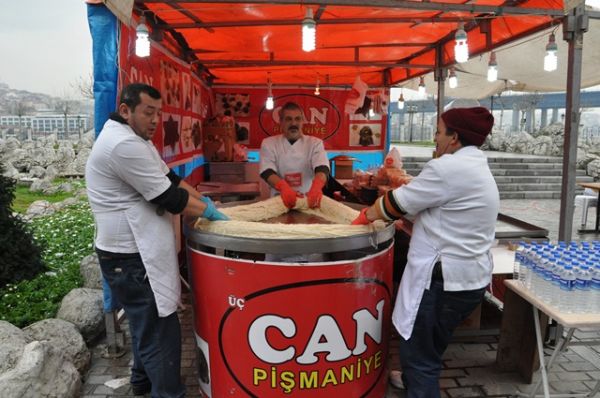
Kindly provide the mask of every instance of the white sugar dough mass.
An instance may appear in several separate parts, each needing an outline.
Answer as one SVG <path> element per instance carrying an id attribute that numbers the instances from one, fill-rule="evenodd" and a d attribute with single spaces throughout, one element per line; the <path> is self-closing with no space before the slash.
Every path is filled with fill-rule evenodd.
<path id="1" fill-rule="evenodd" d="M 368 233 L 383 229 L 385 225 L 381 220 L 368 225 L 349 225 L 359 215 L 358 211 L 325 196 L 322 197 L 320 208 L 316 209 L 310 209 L 307 204 L 306 198 L 299 198 L 294 209 L 303 213 L 318 216 L 332 223 L 330 224 L 277 224 L 260 222 L 285 214 L 289 211 L 285 206 L 278 195 L 266 200 L 246 205 L 242 205 L 219 209 L 231 220 L 211 222 L 200 217 L 195 225 L 196 229 L 212 233 L 229 236 L 248 237 L 263 239 L 292 239 L 331 238 L 349 236 Z"/>

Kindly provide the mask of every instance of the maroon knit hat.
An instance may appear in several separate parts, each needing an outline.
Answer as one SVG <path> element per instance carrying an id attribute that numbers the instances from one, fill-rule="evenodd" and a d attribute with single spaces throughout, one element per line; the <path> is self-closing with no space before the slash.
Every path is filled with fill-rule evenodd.
<path id="1" fill-rule="evenodd" d="M 484 107 L 473 107 L 471 108 L 454 108 L 444 112 L 441 116 L 447 128 L 458 133 L 461 139 L 472 145 L 481 146 L 484 142 L 486 137 L 491 132 L 494 121 L 493 115 Z"/>

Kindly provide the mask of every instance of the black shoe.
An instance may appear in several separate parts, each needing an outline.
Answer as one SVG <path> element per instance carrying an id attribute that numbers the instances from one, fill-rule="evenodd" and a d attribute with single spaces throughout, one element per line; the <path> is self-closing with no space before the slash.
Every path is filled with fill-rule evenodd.
<path id="1" fill-rule="evenodd" d="M 151 384 L 131 384 L 133 396 L 134 395 L 139 396 L 144 395 L 151 392 Z"/>

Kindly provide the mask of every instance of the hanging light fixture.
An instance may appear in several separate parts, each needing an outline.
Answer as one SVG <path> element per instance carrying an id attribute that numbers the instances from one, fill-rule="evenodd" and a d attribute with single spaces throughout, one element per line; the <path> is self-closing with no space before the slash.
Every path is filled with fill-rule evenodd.
<path id="1" fill-rule="evenodd" d="M 420 80 L 418 88 L 418 93 L 423 96 L 424 95 L 426 95 L 426 89 L 424 79 L 424 77 L 420 77 Z"/>
<path id="2" fill-rule="evenodd" d="M 402 91 L 401 92 L 398 102 L 398 109 L 400 110 L 404 109 L 405 103 L 405 102 Z"/>
<path id="3" fill-rule="evenodd" d="M 461 63 L 467 62 L 469 58 L 469 52 L 467 40 L 467 35 L 464 29 L 464 23 L 460 22 L 458 25 L 458 28 L 455 34 L 455 41 L 456 41 L 454 49 L 456 62 Z"/>
<path id="4" fill-rule="evenodd" d="M 318 73 L 317 74 L 317 79 L 314 94 L 315 96 L 319 96 L 320 94 L 320 77 Z"/>
<path id="5" fill-rule="evenodd" d="M 490 54 L 488 66 L 487 77 L 488 82 L 493 82 L 497 80 L 498 74 L 497 66 L 496 55 L 494 51 L 493 50 Z"/>
<path id="6" fill-rule="evenodd" d="M 375 117 L 375 112 L 373 108 L 371 107 L 369 110 L 368 117 L 369 115 L 369 119 Z"/>
<path id="7" fill-rule="evenodd" d="M 316 23 L 313 16 L 313 10 L 309 7 L 306 11 L 306 15 L 302 23 L 302 47 L 303 51 L 308 52 L 315 50 L 316 46 Z"/>
<path id="8" fill-rule="evenodd" d="M 145 22 L 146 22 L 145 16 L 142 15 L 136 28 L 136 39 L 135 52 L 138 57 L 147 57 L 150 55 L 150 51 L 149 30 Z"/>
<path id="9" fill-rule="evenodd" d="M 454 67 L 451 67 L 450 70 L 449 75 L 449 79 L 448 84 L 449 82 L 449 87 L 452 89 L 456 88 L 458 86 L 458 82 Z"/>
<path id="10" fill-rule="evenodd" d="M 266 102 L 265 107 L 268 110 L 273 110 L 274 106 L 274 101 L 272 91 L 272 86 L 271 75 L 269 71 L 268 73 L 267 82 L 267 86 L 268 94 Z"/>
<path id="11" fill-rule="evenodd" d="M 555 41 L 555 36 L 553 32 L 549 37 L 549 41 L 546 47 L 546 55 L 544 59 L 544 70 L 549 72 L 553 71 L 557 69 L 557 45 Z"/>

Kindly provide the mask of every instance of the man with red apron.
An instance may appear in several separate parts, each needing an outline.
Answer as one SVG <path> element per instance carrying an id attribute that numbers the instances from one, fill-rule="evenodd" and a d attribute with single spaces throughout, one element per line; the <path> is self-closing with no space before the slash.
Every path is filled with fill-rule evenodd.
<path id="1" fill-rule="evenodd" d="M 185 388 L 180 379 L 181 343 L 180 326 L 176 311 L 180 301 L 180 281 L 172 216 L 180 213 L 215 220 L 227 220 L 226 216 L 219 212 L 209 198 L 203 197 L 167 167 L 151 141 L 160 118 L 161 104 L 161 93 L 149 85 L 135 83 L 124 87 L 121 93 L 118 111 L 107 121 L 93 147 L 86 165 L 86 178 L 88 197 L 96 223 L 95 244 L 103 276 L 122 305 L 129 322 L 134 357 L 131 378 L 133 395 L 141 395 L 149 391 L 154 398 L 184 397 Z"/>
<path id="2" fill-rule="evenodd" d="M 329 162 L 322 141 L 315 137 L 304 135 L 302 131 L 304 120 L 303 110 L 296 104 L 288 101 L 280 110 L 279 115 L 282 134 L 266 138 L 262 142 L 260 152 L 260 175 L 273 189 L 273 193 L 278 191 L 285 205 L 290 209 L 295 206 L 297 198 L 305 194 L 310 208 L 319 208 L 322 195 L 322 190 L 326 183 L 329 173 Z"/>

